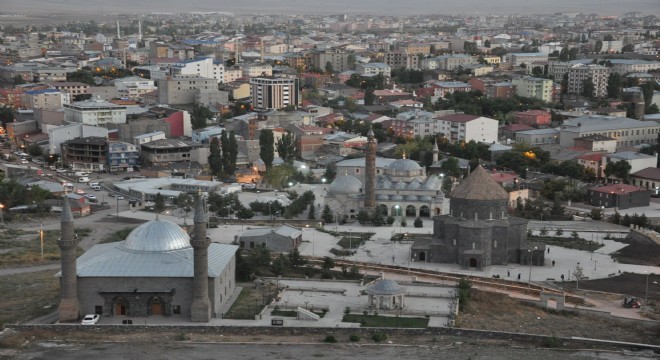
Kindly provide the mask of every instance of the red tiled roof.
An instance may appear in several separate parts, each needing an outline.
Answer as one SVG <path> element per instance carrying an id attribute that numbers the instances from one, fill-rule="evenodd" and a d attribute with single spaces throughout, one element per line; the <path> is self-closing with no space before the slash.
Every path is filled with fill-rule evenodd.
<path id="1" fill-rule="evenodd" d="M 511 125 L 507 125 L 502 128 L 503 130 L 514 131 L 520 131 L 533 130 L 534 128 L 530 126 L 523 124 L 509 124 Z"/>
<path id="2" fill-rule="evenodd" d="M 650 167 L 643 169 L 631 174 L 631 176 L 640 177 L 650 179 L 660 179 L 660 169 L 658 168 L 653 167 Z"/>
<path id="3" fill-rule="evenodd" d="M 490 174 L 493 179 L 494 180 L 498 183 L 503 183 L 512 181 L 518 177 L 518 175 L 514 173 L 505 173 L 495 172 Z"/>
<path id="4" fill-rule="evenodd" d="M 626 194 L 638 191 L 645 190 L 636 186 L 625 184 L 612 184 L 604 186 L 589 189 L 596 192 L 607 193 L 611 193 L 620 195 L 621 194 Z"/>
<path id="5" fill-rule="evenodd" d="M 583 155 L 578 157 L 578 159 L 589 161 L 596 161 L 600 162 L 602 159 L 602 154 L 598 153 L 592 153 L 594 154 L 589 154 Z"/>

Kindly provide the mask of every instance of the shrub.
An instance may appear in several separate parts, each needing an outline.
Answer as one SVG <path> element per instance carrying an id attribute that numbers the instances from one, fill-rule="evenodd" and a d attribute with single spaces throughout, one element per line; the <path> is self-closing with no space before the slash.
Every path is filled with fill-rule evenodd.
<path id="1" fill-rule="evenodd" d="M 423 227 L 423 222 L 421 218 L 419 217 L 417 217 L 414 222 L 414 227 L 419 228 Z"/>
<path id="2" fill-rule="evenodd" d="M 324 340 L 324 342 L 329 343 L 336 343 L 337 341 L 334 335 L 327 335 Z"/>
<path id="3" fill-rule="evenodd" d="M 360 341 L 360 336 L 356 334 L 351 334 L 349 338 L 350 341 L 352 342 L 356 342 Z"/>
<path id="4" fill-rule="evenodd" d="M 555 348 L 559 347 L 559 340 L 557 337 L 553 336 L 549 337 L 546 337 L 543 342 L 543 346 L 549 348 Z"/>
<path id="5" fill-rule="evenodd" d="M 372 340 L 377 343 L 383 342 L 387 340 L 387 335 L 384 333 L 377 332 L 372 335 Z"/>
<path id="6" fill-rule="evenodd" d="M 405 220 L 401 220 L 400 226 L 402 227 L 406 227 L 407 226 L 407 222 Z"/>
<path id="7" fill-rule="evenodd" d="M 348 315 L 349 313 L 350 315 L 351 311 L 350 307 L 346 307 L 344 311 L 344 313 Z"/>
<path id="8" fill-rule="evenodd" d="M 367 316 L 368 315 L 368 311 L 366 310 L 364 310 L 363 313 L 364 316 Z"/>

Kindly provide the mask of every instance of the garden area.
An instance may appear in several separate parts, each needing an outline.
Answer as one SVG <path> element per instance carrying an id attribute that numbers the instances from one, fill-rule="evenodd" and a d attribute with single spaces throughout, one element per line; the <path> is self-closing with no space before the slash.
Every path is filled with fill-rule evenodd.
<path id="1" fill-rule="evenodd" d="M 279 291 L 276 285 L 268 283 L 264 283 L 257 286 L 253 283 L 237 283 L 237 287 L 242 287 L 240 294 L 227 313 L 223 315 L 223 318 L 232 319 L 247 319 L 254 320 L 255 316 L 261 312 L 265 306 L 271 302 L 278 293 Z"/>
<path id="2" fill-rule="evenodd" d="M 349 314 L 349 313 L 344 315 L 342 322 L 360 323 L 361 327 L 377 327 L 400 328 L 427 328 L 429 320 L 428 318 L 394 316 L 381 316 L 376 313 L 372 315 Z"/>
<path id="3" fill-rule="evenodd" d="M 537 241 L 548 245 L 552 245 L 572 249 L 588 251 L 592 252 L 604 246 L 603 244 L 590 240 L 579 237 L 578 233 L 574 231 L 570 234 L 570 237 L 563 237 L 563 230 L 558 229 L 554 232 L 554 236 L 549 234 L 549 232 L 546 228 L 542 228 L 539 235 L 534 235 L 528 234 L 528 240 Z"/>
<path id="4" fill-rule="evenodd" d="M 32 232 L 10 229 L 5 229 L 0 232 L 0 246 L 3 250 L 0 253 L 0 266 L 32 265 L 50 261 L 56 261 L 60 259 L 60 250 L 57 244 L 60 234 L 60 230 L 43 230 L 43 259 L 41 253 L 41 230 L 37 229 Z M 91 233 L 91 229 L 85 228 L 76 228 L 76 235 L 80 238 L 86 237 Z M 78 248 L 77 253 L 77 257 L 83 253 L 82 249 Z"/>

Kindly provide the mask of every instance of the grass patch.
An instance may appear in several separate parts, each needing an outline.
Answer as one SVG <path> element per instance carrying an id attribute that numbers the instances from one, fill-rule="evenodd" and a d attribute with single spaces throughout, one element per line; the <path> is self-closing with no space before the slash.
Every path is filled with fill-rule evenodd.
<path id="1" fill-rule="evenodd" d="M 242 290 L 238 297 L 230 309 L 224 316 L 224 318 L 233 319 L 247 319 L 254 320 L 255 315 L 259 314 L 267 302 L 268 303 L 277 293 L 277 289 L 275 285 L 265 285 L 257 287 L 256 289 L 252 283 L 242 283 Z"/>
<path id="2" fill-rule="evenodd" d="M 0 324 L 20 323 L 37 317 L 45 315 L 55 310 L 59 301 L 59 278 L 54 276 L 58 271 L 54 270 L 31 273 L 3 276 L 0 282 Z"/>
<path id="3" fill-rule="evenodd" d="M 534 236 L 529 239 L 543 243 L 547 245 L 551 245 L 558 246 L 571 249 L 583 250 L 588 251 L 594 251 L 604 246 L 597 242 L 588 240 L 581 238 L 566 237 L 544 236 Z"/>
<path id="4" fill-rule="evenodd" d="M 101 243 L 109 243 L 121 241 L 125 240 L 126 238 L 136 227 L 126 227 L 122 229 L 115 232 L 111 234 L 101 241 Z"/>
<path id="5" fill-rule="evenodd" d="M 429 319 L 426 318 L 386 316 L 365 315 L 351 314 L 345 314 L 341 322 L 349 322 L 360 323 L 362 327 L 389 327 L 396 328 L 394 327 L 407 328 L 426 328 L 428 325 Z"/>
<path id="6" fill-rule="evenodd" d="M 4 267 L 31 265 L 52 261 L 58 261 L 60 258 L 60 250 L 57 244 L 60 234 L 60 230 L 45 230 L 43 236 L 43 262 L 41 252 L 41 239 L 38 228 L 34 232 L 30 232 L 10 230 L 3 231 L 0 236 L 0 248 L 10 250 L 0 254 L 0 266 L 6 266 Z M 91 233 L 91 229 L 87 228 L 78 228 L 74 230 L 80 240 Z M 78 247 L 76 255 L 81 255 L 84 251 Z"/>
<path id="7" fill-rule="evenodd" d="M 356 249 L 366 241 L 370 239 L 373 234 L 374 233 L 354 234 L 343 233 L 343 237 L 338 243 L 338 245 L 345 249 Z"/>

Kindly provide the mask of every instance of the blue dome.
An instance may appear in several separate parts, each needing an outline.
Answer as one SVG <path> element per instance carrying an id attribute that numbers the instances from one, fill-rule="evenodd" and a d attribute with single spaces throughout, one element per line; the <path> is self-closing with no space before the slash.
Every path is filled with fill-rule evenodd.
<path id="1" fill-rule="evenodd" d="M 338 177 L 330 184 L 328 192 L 332 194 L 349 195 L 353 195 L 361 193 L 362 185 L 361 181 L 353 176 L 349 175 L 344 175 Z"/>
<path id="2" fill-rule="evenodd" d="M 183 249 L 190 247 L 190 237 L 180 226 L 172 222 L 164 220 L 154 220 L 143 224 L 136 228 L 129 234 L 124 242 L 123 247 L 130 250 L 152 252 L 163 252 Z"/>

